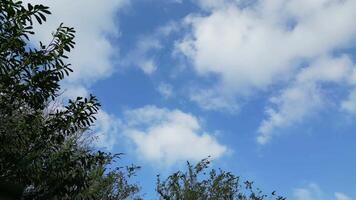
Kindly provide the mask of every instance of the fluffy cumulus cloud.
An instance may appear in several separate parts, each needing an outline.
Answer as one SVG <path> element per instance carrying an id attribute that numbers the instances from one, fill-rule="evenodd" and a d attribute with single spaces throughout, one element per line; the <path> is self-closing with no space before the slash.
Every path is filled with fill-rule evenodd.
<path id="1" fill-rule="evenodd" d="M 268 0 L 266 1 L 259 1 L 256 5 L 242 9 L 237 5 L 232 3 L 227 6 L 214 8 L 209 16 L 198 16 L 192 15 L 186 18 L 186 22 L 191 28 L 192 32 L 181 41 L 177 43 L 177 48 L 192 61 L 197 72 L 201 74 L 215 73 L 221 76 L 223 86 L 228 87 L 240 94 L 249 93 L 251 89 L 263 89 L 284 74 L 293 71 L 299 59 L 309 59 L 322 55 L 346 44 L 355 36 L 356 28 L 352 26 L 353 20 L 356 15 L 353 11 L 356 7 L 356 2 L 351 0 L 339 1 L 330 0 L 312 1 L 289 0 L 291 1 Z"/>
<path id="2" fill-rule="evenodd" d="M 213 159 L 221 156 L 228 151 L 226 146 L 220 144 L 214 136 L 206 132 L 202 129 L 201 124 L 197 118 L 189 113 L 185 113 L 179 110 L 170 110 L 153 106 L 147 106 L 142 108 L 127 111 L 124 118 L 123 131 L 127 137 L 129 137 L 137 147 L 137 153 L 145 159 L 165 166 L 174 164 L 178 161 L 187 160 L 197 161 L 204 158 L 211 156 Z"/>
<path id="3" fill-rule="evenodd" d="M 258 131 L 260 135 L 258 139 L 259 143 L 266 143 L 275 129 L 293 124 L 301 120 L 319 107 L 323 105 L 324 97 L 322 84 L 331 82 L 337 84 L 343 83 L 352 85 L 344 82 L 346 73 L 351 73 L 349 65 L 353 62 L 346 56 L 335 56 L 334 52 L 339 51 L 352 46 L 356 38 L 356 28 L 354 24 L 356 1 L 352 0 L 320 0 L 316 1 L 304 0 L 274 0 L 256 1 L 247 6 L 241 1 L 220 0 L 222 1 L 196 1 L 204 9 L 208 11 L 203 14 L 192 14 L 185 18 L 184 24 L 190 31 L 180 40 L 176 42 L 176 51 L 184 55 L 191 63 L 197 73 L 202 76 L 213 74 L 219 77 L 214 89 L 204 95 L 193 94 L 190 98 L 204 108 L 219 110 L 225 107 L 232 109 L 237 106 L 232 101 L 239 99 L 245 99 L 258 92 L 269 90 L 273 85 L 281 84 L 288 85 L 279 94 L 271 98 L 271 105 L 266 109 L 267 117 L 262 123 Z M 355 95 L 351 94 L 349 98 L 342 103 L 341 108 L 346 111 L 353 111 L 356 107 L 352 101 Z"/>
<path id="4" fill-rule="evenodd" d="M 293 194 L 295 199 L 298 200 L 323 200 L 327 199 L 338 200 L 352 200 L 352 198 L 343 193 L 339 192 L 335 192 L 333 196 L 334 197 L 327 197 L 327 196 L 324 191 L 322 191 L 318 184 L 312 183 L 311 183 L 306 186 L 307 187 L 299 188 L 295 189 Z"/>

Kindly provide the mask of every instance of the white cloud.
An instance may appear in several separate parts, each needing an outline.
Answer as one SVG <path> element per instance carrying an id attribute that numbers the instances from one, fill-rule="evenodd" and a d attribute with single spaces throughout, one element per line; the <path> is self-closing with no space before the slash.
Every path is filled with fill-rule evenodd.
<path id="1" fill-rule="evenodd" d="M 93 130 L 94 132 L 93 137 L 94 135 L 94 143 L 97 147 L 104 148 L 108 150 L 112 150 L 117 143 L 118 140 L 121 136 L 120 129 L 121 125 L 121 121 L 114 116 L 109 114 L 104 111 L 99 111 L 99 112 L 96 116 L 97 120 L 95 126 Z"/>
<path id="2" fill-rule="evenodd" d="M 172 85 L 165 83 L 160 83 L 157 89 L 157 90 L 161 95 L 162 96 L 165 98 L 169 98 L 173 96 L 174 95 L 173 93 L 173 89 Z"/>
<path id="3" fill-rule="evenodd" d="M 322 191 L 321 190 L 317 184 L 311 183 L 306 187 L 304 188 L 299 188 L 294 190 L 294 196 L 296 199 L 297 200 L 321 200 L 323 195 Z"/>
<path id="4" fill-rule="evenodd" d="M 230 0 L 194 0 L 194 1 L 199 4 L 198 5 L 205 9 L 209 10 L 210 9 L 219 8 L 220 6 L 220 8 L 227 5 L 229 2 L 233 2 Z"/>
<path id="5" fill-rule="evenodd" d="M 280 94 L 271 98 L 271 106 L 266 109 L 267 118 L 262 123 L 258 131 L 260 134 L 256 140 L 261 144 L 267 143 L 276 132 L 275 129 L 287 127 L 295 124 L 303 120 L 310 115 L 316 112 L 324 106 L 327 102 L 328 97 L 323 94 L 322 84 L 327 83 L 346 84 L 350 73 L 354 68 L 351 60 L 346 55 L 339 58 L 334 58 L 324 57 L 314 62 L 309 66 L 300 70 L 292 84 L 288 87 L 282 90 Z M 353 104 L 350 100 L 342 104 L 344 109 L 352 109 Z"/>
<path id="6" fill-rule="evenodd" d="M 152 51 L 161 49 L 162 47 L 161 43 L 157 38 L 153 37 L 143 37 L 139 38 L 137 43 L 134 49 L 128 53 L 127 57 L 123 60 L 123 64 L 127 66 L 132 66 L 140 68 L 143 72 L 149 75 L 155 72 L 157 68 L 154 58 L 149 56 L 148 54 Z"/>
<path id="7" fill-rule="evenodd" d="M 339 1 L 329 0 L 312 1 L 308 0 L 273 0 L 259 1 L 251 6 L 242 8 L 238 6 L 238 1 L 230 1 L 226 0 L 219 3 L 215 1 L 200 1 L 200 5 L 209 10 L 209 14 L 201 15 L 190 15 L 185 20 L 186 26 L 190 28 L 191 32 L 178 42 L 175 48 L 191 61 L 198 74 L 203 75 L 214 73 L 222 79 L 217 85 L 222 88 L 228 89 L 233 96 L 242 97 L 258 91 L 267 89 L 270 85 L 293 78 L 293 74 L 302 61 L 309 61 L 346 46 L 355 38 L 356 30 L 354 24 L 356 1 L 350 0 Z"/>
<path id="8" fill-rule="evenodd" d="M 355 90 L 350 93 L 348 98 L 341 103 L 341 109 L 347 112 L 354 114 L 356 113 L 356 90 Z"/>
<path id="9" fill-rule="evenodd" d="M 156 65 L 152 59 L 147 59 L 149 60 L 143 60 L 138 63 L 138 64 L 140 67 L 144 72 L 144 73 L 149 74 L 150 74 L 154 73 L 157 69 Z"/>
<path id="10" fill-rule="evenodd" d="M 80 85 L 68 85 L 70 84 L 66 85 L 65 84 L 65 88 L 63 93 L 62 96 L 65 99 L 76 99 L 78 97 L 87 97 L 89 96 L 89 92 L 84 86 Z"/>
<path id="11" fill-rule="evenodd" d="M 156 57 L 152 54 L 163 48 L 162 41 L 166 37 L 170 35 L 170 34 L 178 29 L 177 24 L 172 22 L 165 25 L 156 29 L 153 33 L 148 35 L 144 35 L 138 38 L 138 42 L 137 42 L 132 50 L 128 52 L 125 58 L 123 59 L 122 64 L 126 66 L 131 66 L 140 68 L 144 73 L 150 75 L 154 73 L 158 69 Z"/>
<path id="12" fill-rule="evenodd" d="M 131 139 L 136 146 L 138 155 L 148 160 L 160 165 L 171 165 L 179 161 L 191 160 L 196 161 L 211 156 L 213 159 L 221 156 L 227 152 L 227 147 L 219 144 L 215 137 L 203 130 L 199 121 L 196 117 L 188 113 L 185 113 L 179 110 L 170 110 L 153 106 L 148 106 L 138 109 L 127 111 L 125 117 L 124 133 Z"/>
<path id="13" fill-rule="evenodd" d="M 211 88 L 209 89 L 193 89 L 190 93 L 190 100 L 197 103 L 202 109 L 207 110 L 218 111 L 222 111 L 230 113 L 234 113 L 238 111 L 239 107 L 235 101 L 234 98 L 223 92 L 223 90 L 219 90 L 219 88 Z"/>
<path id="14" fill-rule="evenodd" d="M 306 187 L 300 188 L 295 189 L 293 193 L 294 198 L 297 200 L 323 200 L 327 199 L 342 200 L 351 200 L 353 199 L 343 193 L 337 192 L 335 192 L 333 197 L 326 198 L 328 197 L 325 196 L 327 196 L 324 191 L 322 191 L 318 184 L 313 183 L 309 183 Z"/>
<path id="15" fill-rule="evenodd" d="M 282 92 L 279 96 L 271 98 L 271 103 L 277 107 L 273 108 L 270 107 L 266 109 L 267 119 L 264 120 L 258 130 L 260 134 L 257 138 L 257 142 L 261 144 L 266 144 L 271 138 L 275 133 L 276 135 L 275 129 L 289 126 L 299 122 L 302 120 L 314 111 L 322 106 L 322 99 L 321 94 L 318 89 L 316 85 L 312 84 L 305 84 L 301 85 L 295 85 L 282 91 Z"/>
<path id="16" fill-rule="evenodd" d="M 345 194 L 337 192 L 333 195 L 335 195 L 335 200 L 352 200 L 350 197 Z"/>

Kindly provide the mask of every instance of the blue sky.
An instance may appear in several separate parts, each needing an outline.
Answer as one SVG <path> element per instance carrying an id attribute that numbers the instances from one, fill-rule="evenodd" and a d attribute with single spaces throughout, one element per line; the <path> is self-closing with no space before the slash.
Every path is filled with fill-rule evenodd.
<path id="1" fill-rule="evenodd" d="M 276 190 L 290 199 L 301 200 L 348 200 L 356 198 L 356 158 L 355 154 L 356 140 L 356 78 L 355 51 L 356 27 L 354 22 L 356 5 L 355 0 L 267 0 L 263 1 L 241 0 L 112 0 L 103 1 L 86 0 L 45 1 L 52 9 L 53 15 L 36 36 L 38 40 L 48 40 L 50 32 L 62 21 L 77 29 L 77 47 L 69 56 L 75 72 L 63 85 L 64 97 L 71 97 L 93 93 L 98 96 L 103 106 L 93 133 L 98 137 L 96 147 L 113 152 L 125 152 L 122 163 L 134 163 L 143 167 L 137 180 L 142 184 L 146 199 L 154 199 L 154 181 L 158 173 L 165 175 L 184 166 L 186 159 L 195 162 L 210 155 L 214 159 L 213 166 L 225 169 L 252 180 L 265 191 Z"/>

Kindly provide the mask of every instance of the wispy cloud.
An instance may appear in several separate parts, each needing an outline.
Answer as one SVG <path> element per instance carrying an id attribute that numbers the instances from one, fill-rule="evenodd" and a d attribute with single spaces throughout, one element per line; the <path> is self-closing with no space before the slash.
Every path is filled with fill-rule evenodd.
<path id="1" fill-rule="evenodd" d="M 321 200 L 323 196 L 323 193 L 318 185 L 314 183 L 311 183 L 306 186 L 307 187 L 302 188 L 298 188 L 294 190 L 294 196 L 296 199 L 297 200 Z"/>
<path id="2" fill-rule="evenodd" d="M 227 91 L 218 87 L 213 87 L 215 88 L 203 89 L 195 88 L 190 91 L 189 98 L 192 101 L 198 104 L 202 109 L 210 111 L 217 111 L 229 113 L 235 113 L 239 110 L 239 106 L 236 102 L 234 98 L 234 97 L 227 93 L 225 92 Z"/>
<path id="3" fill-rule="evenodd" d="M 295 125 L 304 120 L 311 115 L 317 112 L 327 104 L 328 96 L 324 94 L 323 84 L 339 84 L 347 86 L 350 79 L 350 75 L 355 67 L 350 58 L 346 56 L 337 58 L 325 57 L 314 62 L 309 66 L 301 70 L 296 76 L 295 80 L 287 87 L 280 92 L 280 94 L 271 98 L 271 105 L 266 110 L 267 118 L 261 124 L 258 131 L 260 134 L 257 139 L 260 144 L 264 144 L 268 142 L 278 129 Z M 353 104 L 348 101 L 342 104 L 342 107 L 351 109 Z"/>
<path id="4" fill-rule="evenodd" d="M 320 188 L 318 184 L 312 183 L 310 183 L 305 187 L 295 189 L 293 194 L 295 199 L 298 200 L 332 200 L 352 200 L 352 198 L 343 193 L 339 192 L 335 192 L 334 195 L 335 196 L 327 196 L 324 191 Z"/>
<path id="5" fill-rule="evenodd" d="M 99 111 L 98 115 L 96 117 L 97 119 L 96 124 L 93 130 L 94 143 L 97 147 L 112 151 L 121 139 L 123 139 L 123 135 L 122 135 L 120 127 L 122 126 L 122 123 L 120 119 L 119 120 L 116 116 L 106 113 L 108 112 L 103 111 Z"/>
<path id="6" fill-rule="evenodd" d="M 121 65 L 126 66 L 132 67 L 136 67 L 142 70 L 145 74 L 150 75 L 156 72 L 159 66 L 159 62 L 158 64 L 155 54 L 164 48 L 162 42 L 167 37 L 173 32 L 177 31 L 178 27 L 176 23 L 172 22 L 157 28 L 154 32 L 146 35 L 142 35 L 138 38 L 136 43 L 133 48 L 128 53 L 123 56 L 123 60 L 121 61 Z"/>
<path id="7" fill-rule="evenodd" d="M 161 95 L 162 96 L 167 99 L 168 98 L 172 97 L 173 96 L 174 96 L 173 86 L 167 83 L 160 83 L 158 87 L 157 86 L 157 90 Z"/>
<path id="8" fill-rule="evenodd" d="M 335 200 L 352 200 L 350 197 L 345 194 L 338 192 L 337 192 L 333 195 L 335 195 Z"/>

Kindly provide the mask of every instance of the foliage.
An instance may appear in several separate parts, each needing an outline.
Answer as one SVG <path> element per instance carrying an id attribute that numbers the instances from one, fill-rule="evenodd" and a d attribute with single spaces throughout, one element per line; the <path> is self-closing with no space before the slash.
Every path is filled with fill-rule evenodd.
<path id="1" fill-rule="evenodd" d="M 79 97 L 54 110 L 48 110 L 48 105 L 59 97 L 60 83 L 72 70 L 67 62 L 67 54 L 74 46 L 75 29 L 62 25 L 53 33 L 51 43 L 45 44 L 40 42 L 38 46 L 29 40 L 33 33 L 33 24 L 37 22 L 42 25 L 46 20 L 46 15 L 51 14 L 47 6 L 29 4 L 25 6 L 21 1 L 9 0 L 0 0 L 0 7 L 0 185 L 10 185 L 9 188 L 16 186 L 21 188 L 20 193 L 22 199 L 124 199 L 134 196 L 140 188 L 136 185 L 129 183 L 128 179 L 133 176 L 137 168 L 132 166 L 126 171 L 120 168 L 108 170 L 108 166 L 120 156 L 94 150 L 82 142 L 83 134 L 88 131 L 95 121 L 95 117 L 100 106 L 96 97 L 91 95 L 87 98 Z"/>
<path id="2" fill-rule="evenodd" d="M 194 166 L 187 162 L 187 172 L 178 171 L 169 176 L 166 180 L 162 181 L 158 175 L 156 189 L 159 195 L 160 199 L 169 200 L 178 200 L 182 199 L 187 200 L 255 200 L 271 199 L 272 198 L 278 200 L 284 200 L 286 199 L 280 196 L 276 196 L 274 191 L 270 196 L 263 194 L 261 190 L 253 188 L 253 182 L 246 181 L 242 184 L 240 184 L 240 178 L 229 172 L 224 172 L 226 171 L 212 169 L 207 175 L 205 171 L 209 167 L 210 161 L 206 158 Z"/>

